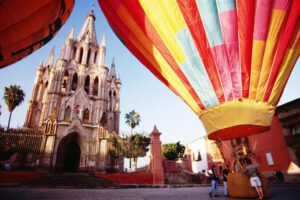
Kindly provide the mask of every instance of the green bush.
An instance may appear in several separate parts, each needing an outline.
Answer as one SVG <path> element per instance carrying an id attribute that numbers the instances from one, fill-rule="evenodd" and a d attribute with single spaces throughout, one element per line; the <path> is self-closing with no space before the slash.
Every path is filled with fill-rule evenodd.
<path id="1" fill-rule="evenodd" d="M 179 154 L 180 153 L 182 154 L 180 155 L 183 155 L 185 150 L 185 146 L 181 144 L 180 143 L 181 148 L 181 152 L 180 152 L 178 153 L 176 150 L 176 145 L 177 147 L 176 143 L 169 143 L 167 144 L 163 144 L 162 147 L 162 157 L 163 157 L 169 160 L 175 160 L 179 158 Z"/>

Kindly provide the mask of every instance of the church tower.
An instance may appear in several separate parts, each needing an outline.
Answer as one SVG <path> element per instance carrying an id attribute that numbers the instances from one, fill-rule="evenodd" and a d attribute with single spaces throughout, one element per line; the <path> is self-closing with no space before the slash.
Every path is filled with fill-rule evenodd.
<path id="1" fill-rule="evenodd" d="M 45 64 L 41 62 L 37 69 L 31 98 L 28 103 L 28 107 L 24 127 L 38 128 L 43 130 L 45 134 L 45 144 L 43 148 L 43 153 L 38 166 L 52 170 L 65 171 L 82 171 L 86 172 L 101 171 L 105 171 L 119 165 L 122 169 L 122 161 L 111 158 L 108 153 L 108 148 L 107 139 L 111 133 L 119 134 L 120 102 L 120 95 L 121 83 L 120 76 L 116 74 L 115 60 L 113 59 L 109 70 L 105 65 L 106 47 L 105 34 L 103 34 L 102 40 L 100 46 L 98 45 L 94 23 L 96 19 L 92 9 L 87 16 L 83 26 L 79 34 L 75 40 L 73 26 L 65 42 L 62 46 L 58 59 L 54 63 L 54 46 L 51 51 Z"/>

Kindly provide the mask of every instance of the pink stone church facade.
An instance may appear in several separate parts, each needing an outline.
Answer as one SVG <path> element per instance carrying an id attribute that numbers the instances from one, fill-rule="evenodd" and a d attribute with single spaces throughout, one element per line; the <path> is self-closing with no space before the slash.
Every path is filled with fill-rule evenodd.
<path id="1" fill-rule="evenodd" d="M 52 50 L 45 64 L 41 63 L 37 69 L 31 97 L 28 103 L 28 108 L 25 120 L 25 127 L 37 128 L 42 129 L 45 135 L 45 140 L 42 146 L 40 159 L 35 164 L 39 167 L 54 171 L 86 172 L 118 170 L 123 168 L 123 160 L 115 160 L 109 156 L 107 139 L 111 133 L 119 133 L 120 103 L 120 93 L 121 85 L 120 76 L 116 74 L 115 64 L 113 59 L 110 69 L 105 65 L 106 47 L 104 34 L 100 45 L 98 46 L 94 23 L 95 17 L 92 9 L 87 16 L 84 24 L 77 38 L 74 38 L 74 29 L 73 26 L 65 42 L 62 46 L 59 57 L 55 62 L 54 59 L 54 47 Z"/>

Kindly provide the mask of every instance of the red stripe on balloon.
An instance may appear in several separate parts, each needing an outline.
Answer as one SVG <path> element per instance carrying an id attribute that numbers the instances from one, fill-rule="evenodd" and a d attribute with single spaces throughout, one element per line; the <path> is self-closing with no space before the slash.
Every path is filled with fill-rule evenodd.
<path id="1" fill-rule="evenodd" d="M 135 1 L 137 0 L 127 0 L 123 2 L 125 6 L 130 12 L 138 24 L 140 29 L 141 29 L 152 43 L 158 50 L 163 57 L 167 62 L 177 76 L 183 84 L 185 88 L 189 91 L 190 94 L 201 109 L 202 110 L 206 109 L 205 108 L 204 104 L 202 102 L 188 80 L 180 68 L 180 67 L 174 58 L 157 31 L 153 25 L 150 20 L 146 15 L 142 7 Z"/>
<path id="2" fill-rule="evenodd" d="M 203 25 L 195 0 L 177 0 L 180 10 L 191 34 L 199 54 L 206 69 L 208 75 L 217 97 L 219 102 L 224 102 L 225 98 L 222 86 L 214 60 L 208 40 Z"/>
<path id="3" fill-rule="evenodd" d="M 132 54 L 136 56 L 139 61 L 145 66 L 163 83 L 174 92 L 177 96 L 181 97 L 179 94 L 172 86 L 160 73 L 151 63 L 151 62 L 146 59 L 128 38 L 130 32 L 126 26 L 119 18 L 116 14 L 117 9 L 113 9 L 110 4 L 111 1 L 102 0 L 98 0 L 98 2 L 105 16 L 112 28 L 114 30 L 118 37 L 120 37 L 122 41 L 124 44 Z M 182 98 L 181 99 L 193 110 L 187 102 Z"/>
<path id="4" fill-rule="evenodd" d="M 244 98 L 248 98 L 249 96 L 250 79 L 251 71 L 252 45 L 253 41 L 254 19 L 255 4 L 255 0 L 236 0 L 237 11 L 238 31 L 239 42 L 240 62 L 241 67 L 242 87 L 242 97 Z"/>
<path id="5" fill-rule="evenodd" d="M 270 74 L 268 82 L 266 91 L 264 95 L 264 99 L 263 100 L 267 102 L 269 99 L 273 89 L 275 83 L 282 64 L 287 49 L 289 44 L 289 42 L 292 36 L 295 31 L 299 31 L 299 28 L 297 28 L 297 22 L 299 17 L 300 9 L 300 1 L 293 1 L 283 32 L 281 38 L 280 42 L 279 42 L 276 54 L 272 68 L 271 74 Z"/>

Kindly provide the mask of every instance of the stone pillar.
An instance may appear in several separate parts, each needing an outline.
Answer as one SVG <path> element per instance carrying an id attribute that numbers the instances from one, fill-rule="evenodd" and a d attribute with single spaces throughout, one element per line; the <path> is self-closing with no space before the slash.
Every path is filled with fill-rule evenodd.
<path id="1" fill-rule="evenodd" d="M 185 169 L 188 171 L 192 172 L 192 163 L 191 154 L 191 150 L 190 149 L 186 149 L 185 155 L 186 155 Z"/>
<path id="2" fill-rule="evenodd" d="M 155 125 L 154 128 L 154 129 L 150 135 L 151 141 L 151 168 L 153 175 L 153 184 L 164 184 L 164 173 L 162 163 L 161 149 L 161 145 L 160 136 L 161 134 L 156 127 Z"/>
<path id="3" fill-rule="evenodd" d="M 52 161 L 51 157 L 53 153 L 55 141 L 55 135 L 46 135 L 45 138 L 45 144 L 43 152 L 43 156 L 40 165 L 43 169 L 47 169 L 50 170 L 51 168 Z"/>

